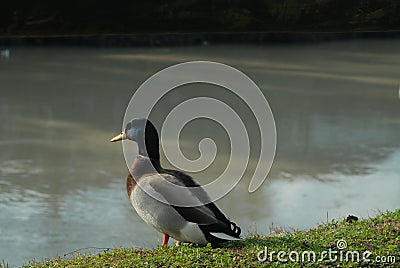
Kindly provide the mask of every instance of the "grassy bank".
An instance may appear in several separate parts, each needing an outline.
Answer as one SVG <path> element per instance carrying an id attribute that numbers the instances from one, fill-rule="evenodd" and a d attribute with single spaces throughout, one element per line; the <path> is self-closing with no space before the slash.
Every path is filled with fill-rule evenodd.
<path id="1" fill-rule="evenodd" d="M 125 47 L 132 47 L 137 46 L 141 47 L 174 46 L 189 46 L 225 44 L 231 45 L 234 44 L 285 44 L 317 42 L 329 41 L 363 39 L 400 39 L 400 30 L 385 30 L 383 31 L 310 31 L 294 32 L 282 31 L 260 32 L 177 32 L 163 32 L 147 34 L 82 34 L 72 35 L 64 34 L 42 35 L 16 35 L 2 36 L 0 32 L 0 48 L 6 48 L 10 46 L 55 46 L 59 45 L 64 46 Z"/>
<path id="2" fill-rule="evenodd" d="M 328 224 L 323 224 L 307 231 L 297 231 L 293 233 L 285 233 L 281 232 L 268 236 L 256 236 L 247 237 L 243 241 L 232 243 L 220 248 L 214 248 L 210 246 L 200 247 L 193 245 L 170 246 L 165 248 L 149 249 L 118 249 L 94 255 L 76 255 L 71 258 L 58 258 L 40 263 L 33 262 L 25 267 L 140 267 L 144 266 L 155 267 L 185 266 L 202 267 L 255 267 L 267 265 L 277 266 L 285 263 L 290 266 L 307 265 L 315 266 L 338 265 L 342 267 L 366 266 L 385 266 L 389 265 L 400 266 L 400 209 L 394 212 L 383 213 L 372 218 L 359 220 L 350 217 L 340 220 L 334 220 Z M 267 250 L 266 259 L 263 263 L 259 261 L 257 256 L 264 258 Z M 369 260 L 369 262 L 364 261 L 363 257 Z M 322 257 L 323 261 L 316 261 Z"/>
<path id="3" fill-rule="evenodd" d="M 3 1 L 0 11 L 0 35 L 43 35 L 66 34 L 108 34 L 112 33 L 129 34 L 165 32 L 216 32 L 227 31 L 231 32 L 280 31 L 350 31 L 362 30 L 367 31 L 383 31 L 389 29 L 399 29 L 400 19 L 400 2 L 393 0 L 355 0 L 351 1 L 341 0 L 320 0 L 316 1 L 304 0 L 264 1 L 228 0 L 212 1 L 208 0 L 172 1 L 118 1 L 114 3 L 94 1 L 59 1 L 44 0 L 40 1 Z"/>

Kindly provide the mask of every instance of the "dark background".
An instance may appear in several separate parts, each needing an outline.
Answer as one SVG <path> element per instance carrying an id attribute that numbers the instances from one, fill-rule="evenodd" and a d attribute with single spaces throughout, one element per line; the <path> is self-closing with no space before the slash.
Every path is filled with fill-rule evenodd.
<path id="1" fill-rule="evenodd" d="M 20 1 L 2 1 L 0 11 L 0 36 L 36 36 L 119 34 L 161 33 L 234 32 L 273 32 L 292 31 L 329 32 L 340 31 L 344 32 L 353 31 L 386 31 L 399 30 L 400 20 L 400 1 L 390 0 L 270 0 L 259 1 L 239 0 L 222 0 L 218 1 L 206 0 L 186 0 L 164 1 L 160 0 L 142 1 L 117 0 L 104 2 L 96 0 L 64 0 Z"/>

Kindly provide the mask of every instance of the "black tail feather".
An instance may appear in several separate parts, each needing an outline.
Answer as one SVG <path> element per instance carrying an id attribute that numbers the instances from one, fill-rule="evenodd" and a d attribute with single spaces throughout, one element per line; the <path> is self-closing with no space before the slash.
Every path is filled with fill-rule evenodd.
<path id="1" fill-rule="evenodd" d="M 240 239 L 241 229 L 237 224 L 233 222 L 227 221 L 227 223 L 221 222 L 215 224 L 209 225 L 199 225 L 199 226 L 206 238 L 209 243 L 214 244 L 218 244 L 230 241 L 230 239 L 225 239 L 218 237 L 215 236 L 211 233 L 223 233 L 232 237 Z"/>

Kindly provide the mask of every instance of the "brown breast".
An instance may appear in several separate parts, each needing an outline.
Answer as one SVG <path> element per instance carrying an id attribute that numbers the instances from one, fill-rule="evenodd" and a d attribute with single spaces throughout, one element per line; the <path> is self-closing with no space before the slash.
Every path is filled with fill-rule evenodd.
<path id="1" fill-rule="evenodd" d="M 133 177 L 131 173 L 129 172 L 127 177 L 126 184 L 127 191 L 128 197 L 130 197 L 132 192 L 136 186 L 136 181 Z"/>
<path id="2" fill-rule="evenodd" d="M 139 156 L 135 160 L 128 174 L 126 182 L 127 192 L 128 196 L 130 197 L 132 192 L 135 188 L 137 184 L 137 182 L 141 179 L 146 175 L 149 175 L 157 173 L 157 172 L 160 168 L 159 162 L 154 163 L 148 158 Z"/>

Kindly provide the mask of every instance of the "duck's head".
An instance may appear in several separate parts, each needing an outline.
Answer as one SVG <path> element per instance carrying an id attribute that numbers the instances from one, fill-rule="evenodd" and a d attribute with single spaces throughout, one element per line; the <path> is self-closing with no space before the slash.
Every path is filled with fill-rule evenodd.
<path id="1" fill-rule="evenodd" d="M 128 139 L 133 141 L 137 143 L 139 148 L 139 153 L 140 155 L 158 159 L 159 157 L 159 139 L 157 131 L 153 124 L 148 120 L 144 118 L 134 119 L 130 121 L 126 124 L 125 129 L 119 134 L 109 141 L 114 142 Z"/>

